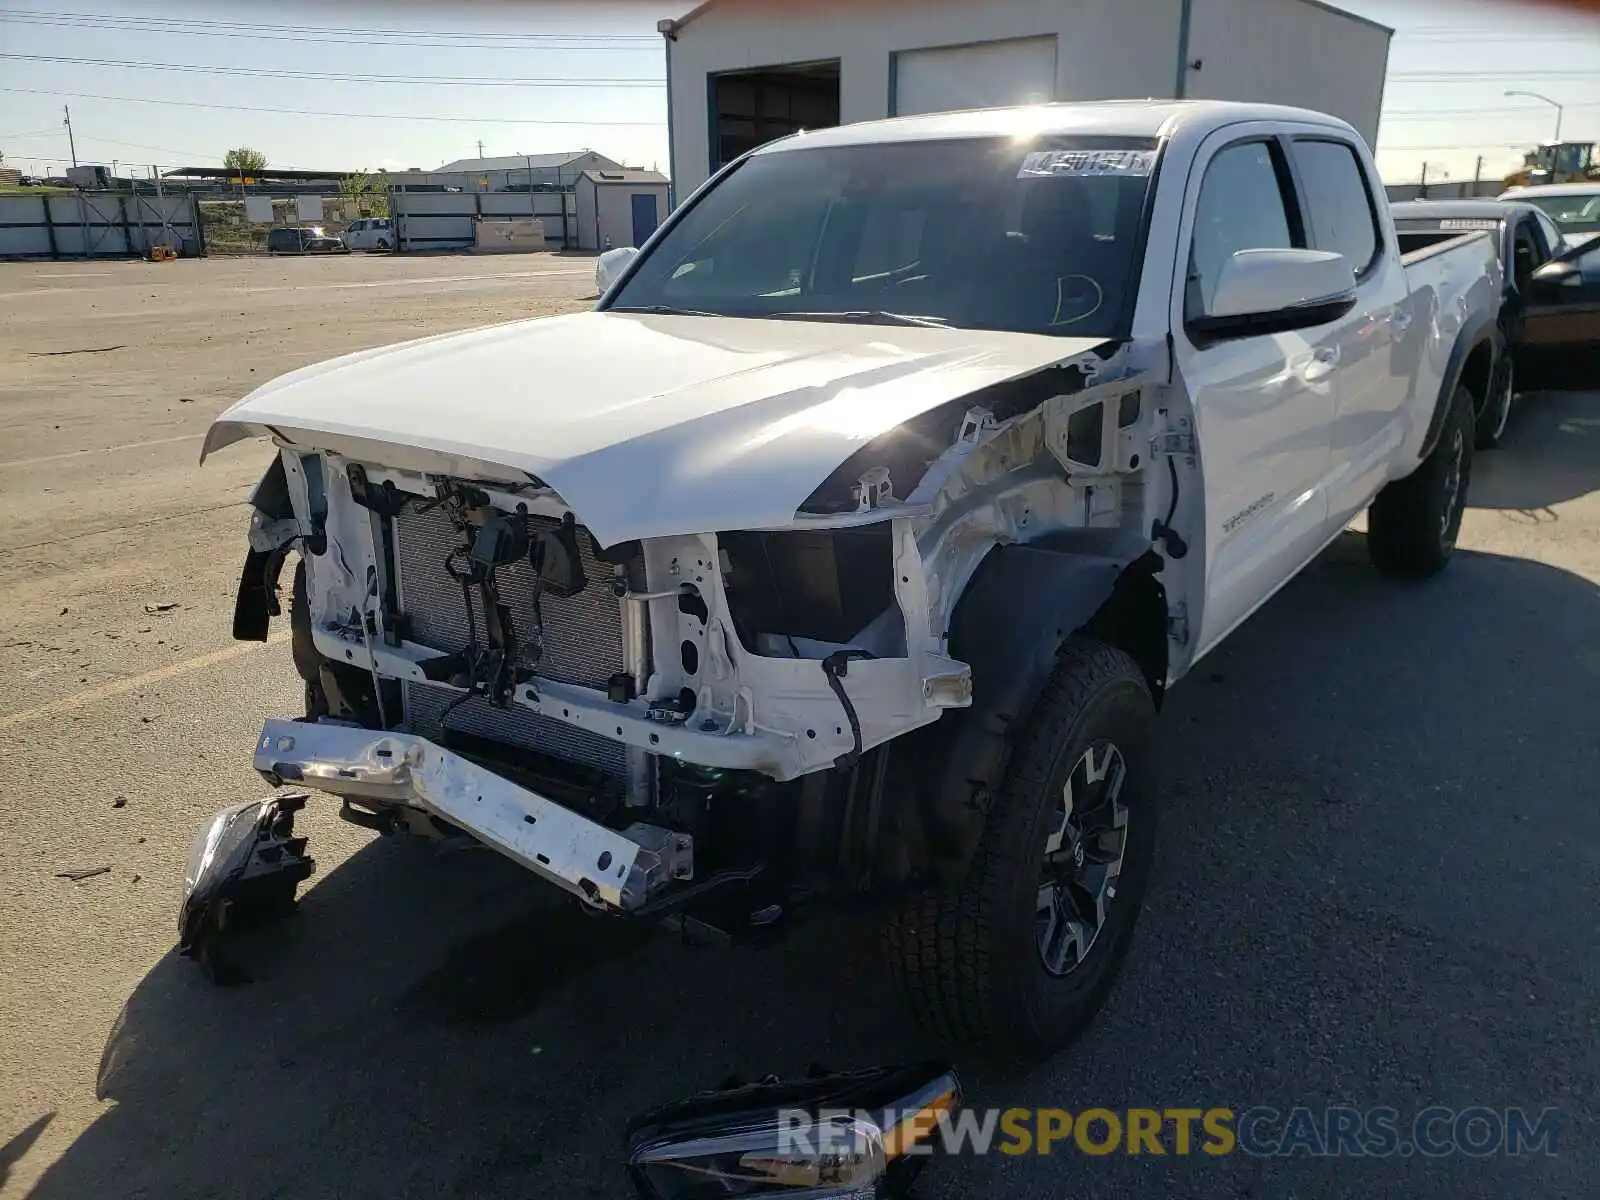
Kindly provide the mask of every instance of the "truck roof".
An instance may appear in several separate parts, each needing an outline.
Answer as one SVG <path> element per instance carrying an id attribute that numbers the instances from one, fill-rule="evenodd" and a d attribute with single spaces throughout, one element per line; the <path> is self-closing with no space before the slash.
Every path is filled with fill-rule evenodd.
<path id="1" fill-rule="evenodd" d="M 1352 135 L 1356 131 L 1345 122 L 1327 114 L 1289 106 L 1209 100 L 1179 101 L 1146 99 L 1059 103 L 969 110 L 884 119 L 814 130 L 763 145 L 753 153 L 758 155 L 796 149 L 1019 134 L 1107 136 L 1154 138 L 1197 127 L 1203 130 L 1250 121 L 1273 121 L 1318 124 Z"/>

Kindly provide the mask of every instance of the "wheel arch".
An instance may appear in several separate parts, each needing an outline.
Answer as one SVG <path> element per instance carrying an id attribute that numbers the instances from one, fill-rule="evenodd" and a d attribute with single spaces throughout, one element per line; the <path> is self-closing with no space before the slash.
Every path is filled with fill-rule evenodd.
<path id="1" fill-rule="evenodd" d="M 943 884 L 955 884 L 965 874 L 1010 760 L 1013 730 L 1039 700 L 1068 638 L 1085 635 L 1125 651 L 1138 666 L 1159 708 L 1168 674 L 1168 600 L 1158 576 L 1164 560 L 1134 531 L 1076 530 L 1032 543 L 996 547 L 986 556 L 954 610 L 949 631 L 950 653 L 973 669 L 973 702 L 969 708 L 947 711 L 941 720 L 891 744 L 890 776 L 902 782 L 899 861 Z"/>
<path id="2" fill-rule="evenodd" d="M 1483 315 L 1466 327 L 1458 337 L 1447 362 L 1434 408 L 1418 457 L 1419 461 L 1426 458 L 1436 446 L 1458 388 L 1465 386 L 1473 396 L 1475 416 L 1481 414 L 1493 393 L 1492 385 L 1497 364 L 1502 352 L 1502 337 L 1496 313 Z"/>

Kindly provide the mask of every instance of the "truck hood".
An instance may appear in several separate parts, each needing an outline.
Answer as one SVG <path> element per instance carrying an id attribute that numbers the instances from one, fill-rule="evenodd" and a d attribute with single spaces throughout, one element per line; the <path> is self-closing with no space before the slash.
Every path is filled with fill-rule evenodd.
<path id="1" fill-rule="evenodd" d="M 1093 351 L 1104 339 L 847 323 L 589 312 L 576 315 L 511 323 L 360 352 L 298 370 L 266 384 L 221 414 L 209 431 L 201 457 L 248 436 L 270 434 L 297 445 L 345 453 L 391 468 L 458 474 L 532 475 L 554 488 L 603 545 L 644 537 L 788 526 L 811 493 L 862 444 L 943 402 Z"/>

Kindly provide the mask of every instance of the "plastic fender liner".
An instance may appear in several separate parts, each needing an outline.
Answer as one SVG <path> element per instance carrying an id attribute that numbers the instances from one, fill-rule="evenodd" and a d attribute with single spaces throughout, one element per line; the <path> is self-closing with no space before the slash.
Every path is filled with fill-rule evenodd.
<path id="1" fill-rule="evenodd" d="M 1094 622 L 1136 562 L 1148 558 L 1159 564 L 1143 535 L 1131 530 L 1072 530 L 1029 543 L 998 546 L 986 556 L 955 609 L 949 633 L 950 655 L 972 666 L 973 704 L 965 710 L 952 710 L 922 733 L 931 735 L 905 750 L 922 759 L 917 788 L 923 848 L 938 873 L 963 871 L 977 843 L 987 811 L 1005 770 L 1012 724 L 1029 711 L 1044 689 L 1065 639 Z M 903 765 L 918 770 L 908 758 Z"/>
<path id="2" fill-rule="evenodd" d="M 232 636 L 236 641 L 267 641 L 271 617 L 277 615 L 276 591 L 287 547 L 266 551 L 251 549 L 245 559 L 236 596 Z M 252 493 L 251 505 L 265 517 L 272 520 L 292 519 L 294 515 L 286 474 L 281 457 L 275 457 Z"/>
<path id="3" fill-rule="evenodd" d="M 1464 327 L 1458 336 L 1446 365 L 1439 395 L 1418 457 L 1419 461 L 1427 458 L 1437 444 L 1467 360 L 1474 351 L 1485 345 L 1489 345 L 1491 356 L 1489 378 L 1492 382 L 1495 366 L 1503 350 L 1498 311 L 1480 317 Z M 1485 395 L 1475 397 L 1476 404 L 1481 405 L 1487 401 L 1489 392 L 1485 388 Z"/>

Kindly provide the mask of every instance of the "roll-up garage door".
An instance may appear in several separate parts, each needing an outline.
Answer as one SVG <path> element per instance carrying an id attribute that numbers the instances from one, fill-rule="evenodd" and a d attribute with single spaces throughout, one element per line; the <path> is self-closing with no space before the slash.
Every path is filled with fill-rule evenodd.
<path id="1" fill-rule="evenodd" d="M 1055 91 L 1057 46 L 1054 35 L 905 51 L 895 54 L 895 116 L 1051 101 Z"/>

